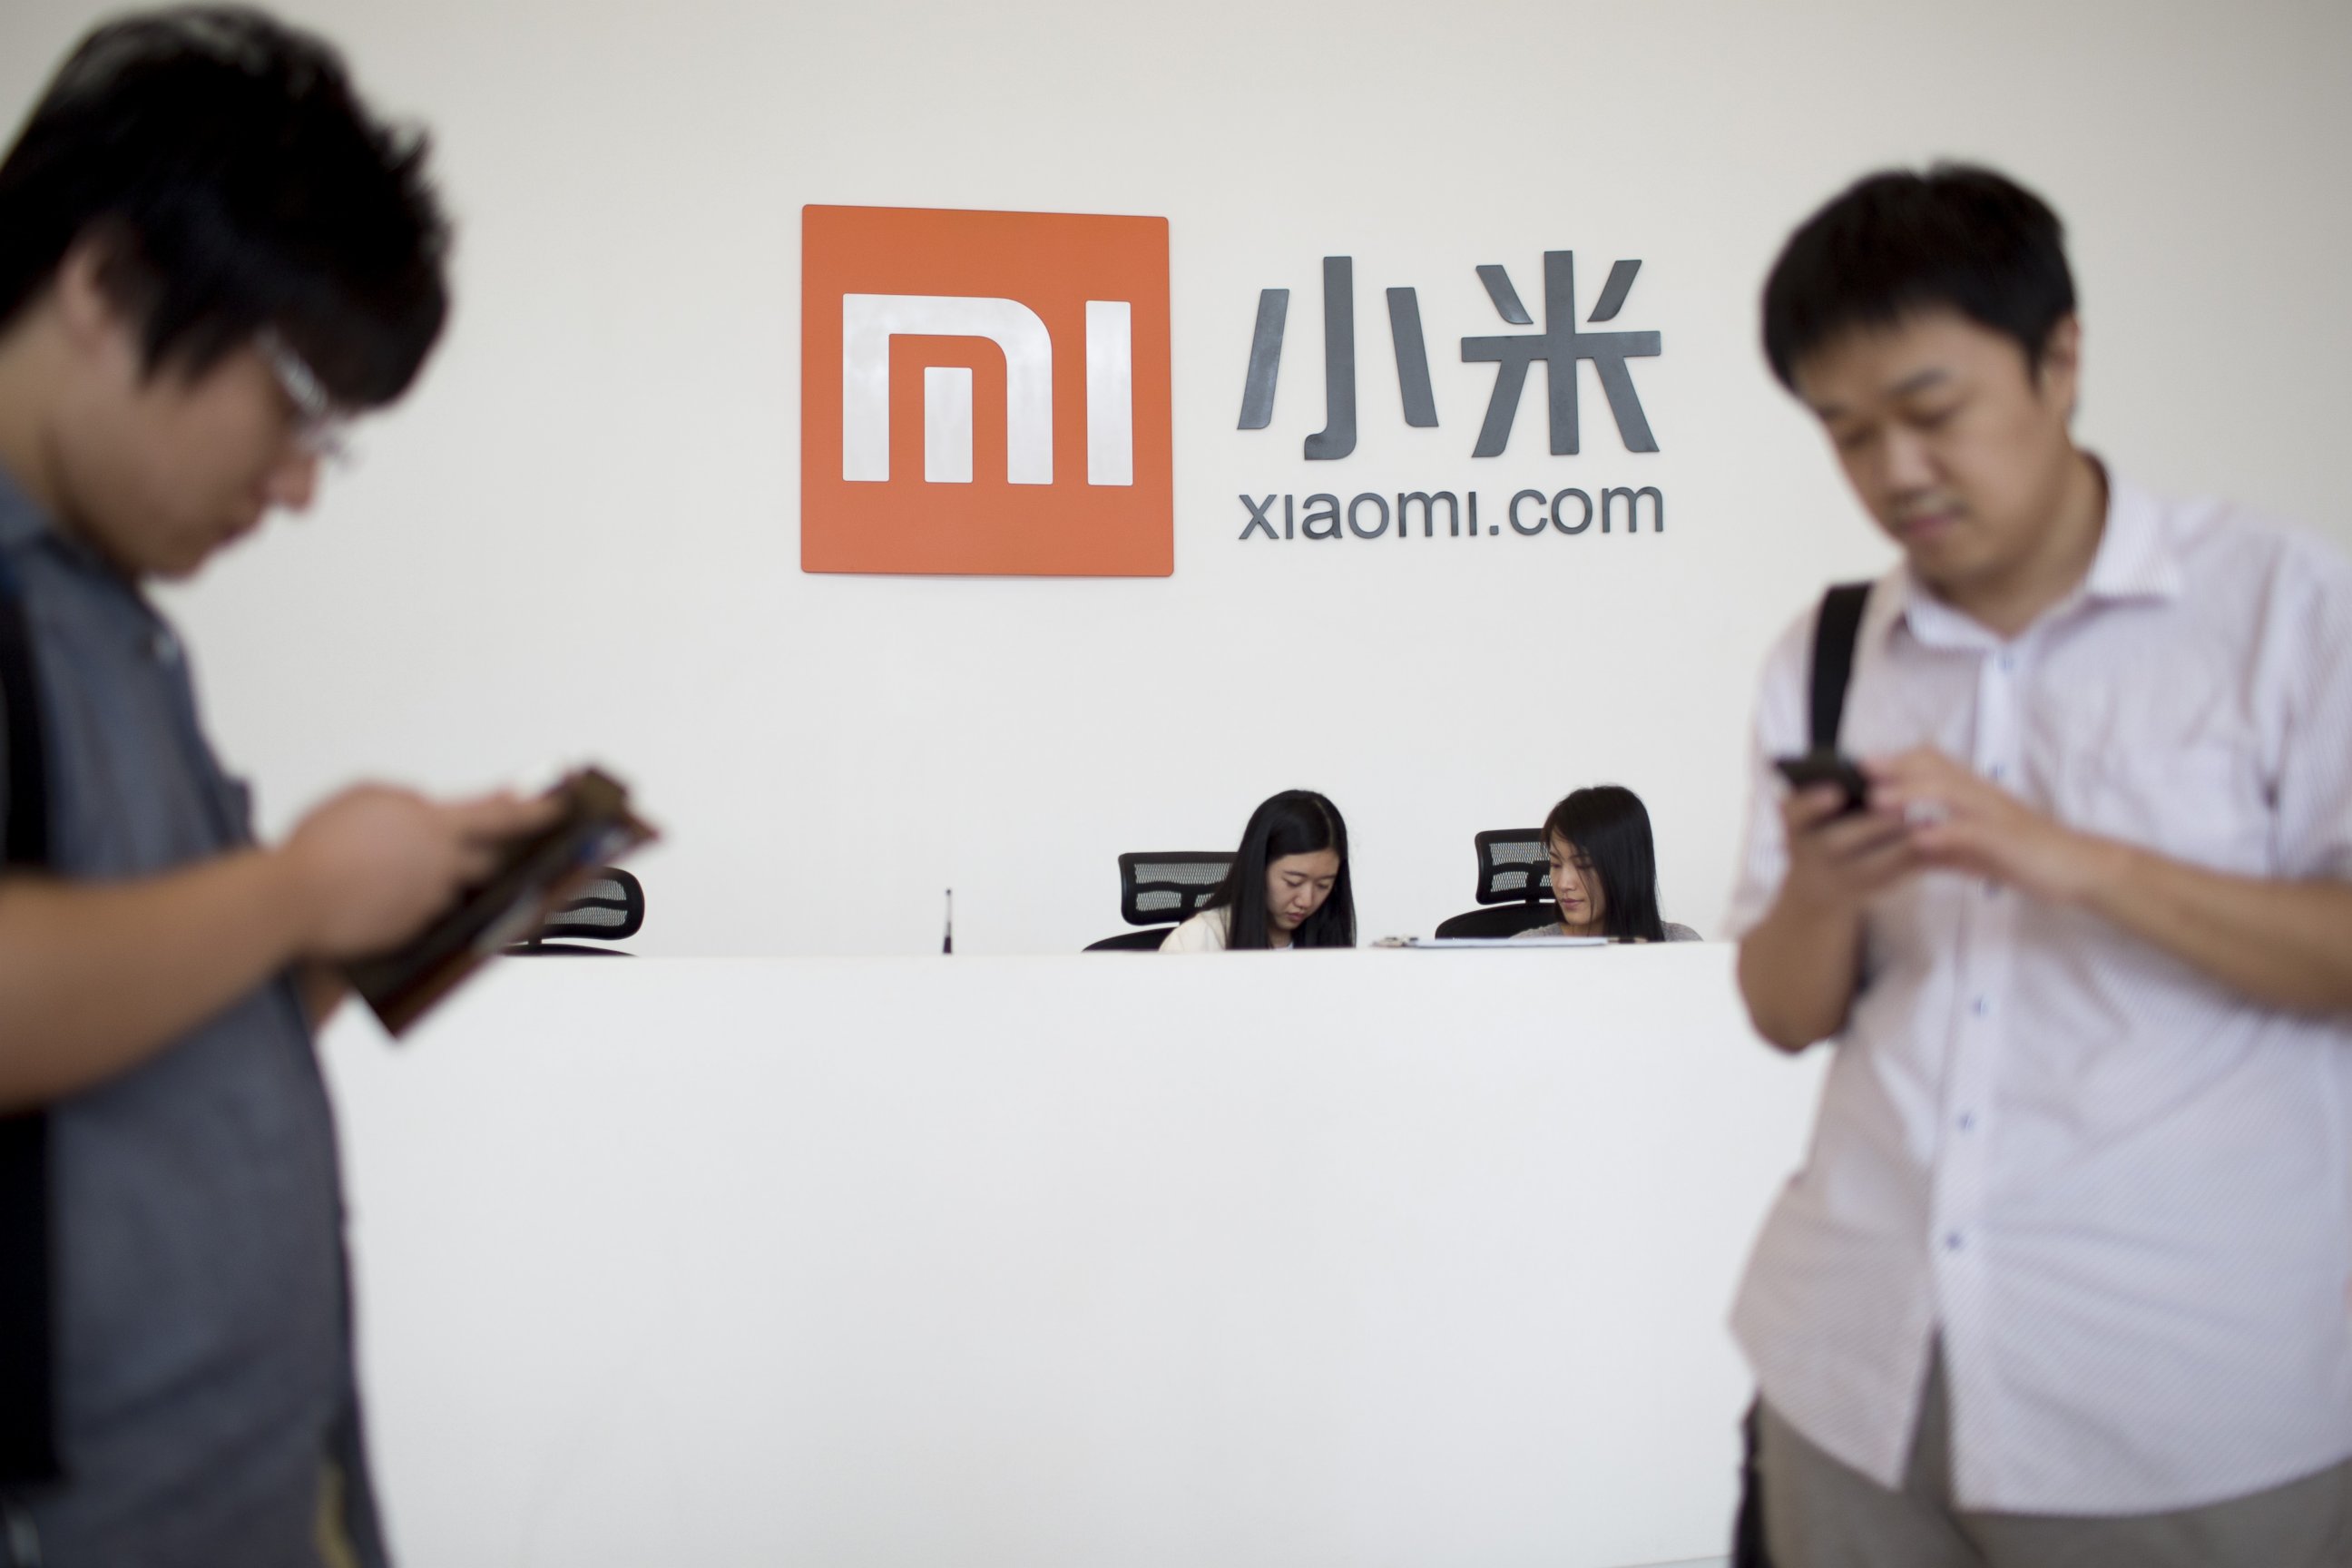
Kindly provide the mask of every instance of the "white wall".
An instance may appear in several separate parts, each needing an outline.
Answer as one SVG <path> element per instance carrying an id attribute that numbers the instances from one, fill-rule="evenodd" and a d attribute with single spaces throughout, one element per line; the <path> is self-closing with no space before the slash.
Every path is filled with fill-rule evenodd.
<path id="1" fill-rule="evenodd" d="M 1112 930 L 1118 850 L 1229 844 L 1257 797 L 1293 784 L 1328 790 L 1350 816 L 1366 931 L 1423 930 L 1467 901 L 1473 830 L 1529 822 L 1571 784 L 1613 777 L 1643 791 L 1657 819 L 1668 914 L 1712 927 L 1731 874 L 1748 691 L 1760 647 L 1824 581 L 1884 559 L 1806 422 L 1770 384 L 1754 348 L 1754 295 L 1780 238 L 1815 203 L 1868 167 L 1945 153 L 1994 160 L 2040 187 L 2071 221 L 2090 338 L 2085 434 L 2124 468 L 2165 488 L 2223 491 L 2352 534 L 2336 448 L 2352 415 L 2352 302 L 2336 276 L 2352 247 L 2352 14 L 2340 5 L 2026 4 L 1207 4 L 1152 7 L 1056 0 L 830 5 L 314 3 L 289 7 L 343 40 L 379 100 L 429 121 L 462 233 L 457 329 L 414 400 L 365 433 L 366 459 L 305 522 L 278 529 L 179 595 L 223 749 L 257 776 L 268 822 L 363 771 L 465 786 L 548 758 L 609 757 L 673 833 L 643 864 L 656 910 L 641 946 L 676 953 L 919 951 L 936 942 L 940 889 L 954 884 L 966 950 L 1066 949 Z M 1151 213 L 1171 220 L 1177 572 L 1166 581 L 961 581 L 807 577 L 797 570 L 798 209 L 806 202 Z M 1662 452 L 1623 455 L 1588 382 L 1584 457 L 1543 454 L 1538 377 L 1505 459 L 1468 458 L 1492 371 L 1454 359 L 1455 338 L 1499 330 L 1471 268 L 1500 260 L 1530 295 L 1544 248 L 1574 247 L 1586 306 L 1614 258 L 1645 261 L 1620 326 L 1664 333 L 1665 354 L 1634 369 Z M 1236 491 L 1555 487 L 1632 479 L 1669 495 L 1664 538 L 1242 546 Z M 1346 463 L 1307 464 L 1297 444 L 1320 424 L 1318 258 L 1357 258 L 1364 444 Z M 17 0 L 0 17 L 0 101 L 20 106 L 98 6 Z M 1394 402 L 1380 288 L 1421 289 L 1443 426 L 1406 431 Z M 1256 291 L 1286 284 L 1295 294 L 1276 426 L 1234 429 Z"/>

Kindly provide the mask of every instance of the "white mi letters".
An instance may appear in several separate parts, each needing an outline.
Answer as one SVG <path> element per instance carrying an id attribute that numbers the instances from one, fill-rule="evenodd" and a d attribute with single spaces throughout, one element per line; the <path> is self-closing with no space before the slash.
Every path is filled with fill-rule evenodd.
<path id="1" fill-rule="evenodd" d="M 981 297 L 845 293 L 842 298 L 843 479 L 878 483 L 890 479 L 890 338 L 904 335 L 986 338 L 1001 349 L 1005 362 L 1006 478 L 1013 485 L 1051 485 L 1054 473 L 1054 347 L 1048 329 L 1034 310 L 1015 300 Z M 1086 301 L 1087 437 L 1089 485 L 1133 485 L 1133 362 L 1130 305 L 1125 301 Z M 926 367 L 924 378 L 924 479 L 932 484 L 972 481 L 973 373 L 966 367 Z"/>
<path id="2" fill-rule="evenodd" d="M 1131 309 L 1129 302 L 1089 300 L 1086 304 L 1087 393 L 1088 483 L 1094 486 L 1131 486 L 1133 482 L 1133 428 Z"/>

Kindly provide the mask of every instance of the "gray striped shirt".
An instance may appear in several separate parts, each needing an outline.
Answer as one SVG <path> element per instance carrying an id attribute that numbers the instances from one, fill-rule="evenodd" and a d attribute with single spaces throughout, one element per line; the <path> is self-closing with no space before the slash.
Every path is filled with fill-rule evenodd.
<path id="1" fill-rule="evenodd" d="M 381 1560 L 356 1434 L 335 1135 L 309 1027 L 290 982 L 261 986 L 133 1069 L 50 1107 L 53 1211 L 57 1237 L 59 1425 L 66 1482 L 24 1498 L 50 1568 L 135 1563 L 143 1568 L 315 1568 L 322 1467 L 332 1458 L 355 1474 L 352 1504 L 363 1562 Z M 53 806 L 52 868 L 68 879 L 118 879 L 170 871 L 250 843 L 246 792 L 221 772 L 202 732 L 181 645 L 140 594 L 88 550 L 56 533 L 5 474 L 0 474 L 0 547 L 25 603 L 40 672 Z"/>

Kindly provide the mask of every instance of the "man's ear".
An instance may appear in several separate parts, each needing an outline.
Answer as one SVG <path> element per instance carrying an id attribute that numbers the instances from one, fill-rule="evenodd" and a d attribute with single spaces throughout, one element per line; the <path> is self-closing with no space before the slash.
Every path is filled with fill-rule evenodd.
<path id="1" fill-rule="evenodd" d="M 93 231 L 75 240 L 60 260 L 52 283 L 53 303 L 68 342 L 78 353 L 94 355 L 129 349 L 135 355 L 139 353 L 137 326 L 106 279 L 115 262 L 117 241 Z"/>
<path id="2" fill-rule="evenodd" d="M 2037 389 L 2045 399 L 2055 398 L 2061 403 L 2070 424 L 2079 398 L 2082 335 L 2079 317 L 2070 313 L 2054 323 L 2045 340 L 2034 372 Z"/>

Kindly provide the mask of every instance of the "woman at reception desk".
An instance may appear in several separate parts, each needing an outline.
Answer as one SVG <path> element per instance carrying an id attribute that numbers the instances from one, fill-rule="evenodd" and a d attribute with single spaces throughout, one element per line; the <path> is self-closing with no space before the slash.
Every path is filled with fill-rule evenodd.
<path id="1" fill-rule="evenodd" d="M 1166 952 L 1353 946 L 1355 921 L 1344 819 L 1328 798 L 1310 791 L 1286 791 L 1261 803 L 1248 821 L 1234 865 L 1209 906 L 1171 932 L 1160 950 Z"/>
<path id="2" fill-rule="evenodd" d="M 1604 784 L 1578 789 L 1560 801 L 1546 818 L 1543 834 L 1553 889 L 1561 919 L 1517 934 L 1523 937 L 1596 937 L 1632 942 L 1695 942 L 1702 939 L 1694 928 L 1661 920 L 1657 895 L 1654 846 L 1648 812 L 1637 795 L 1621 785 Z"/>

